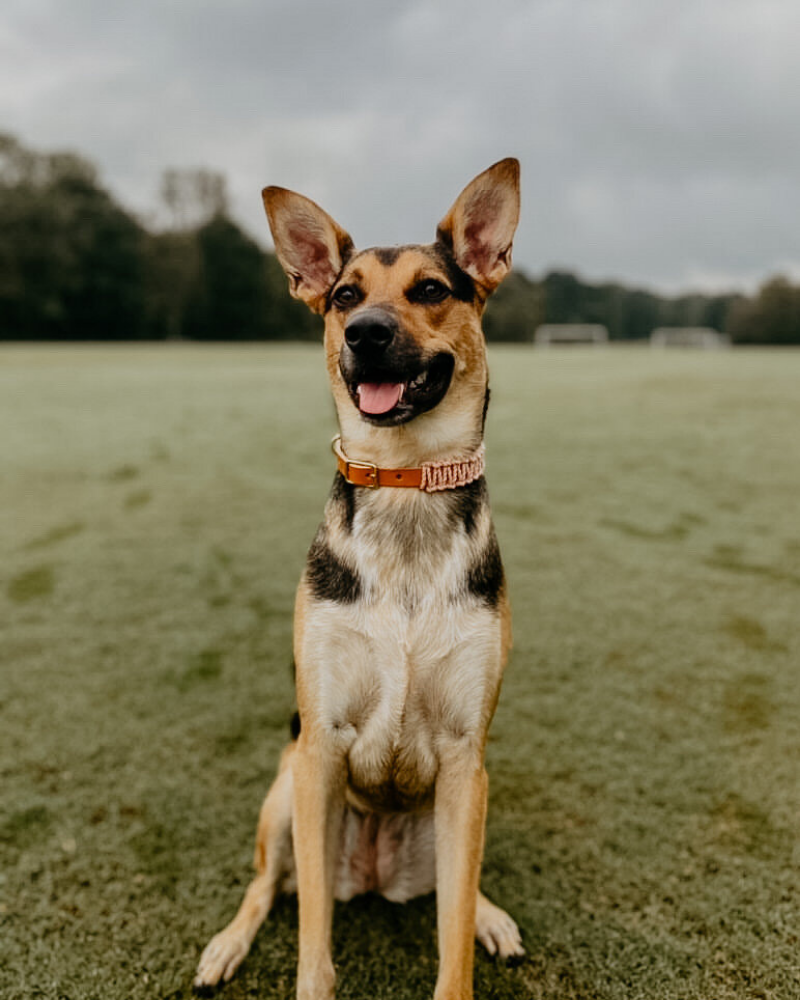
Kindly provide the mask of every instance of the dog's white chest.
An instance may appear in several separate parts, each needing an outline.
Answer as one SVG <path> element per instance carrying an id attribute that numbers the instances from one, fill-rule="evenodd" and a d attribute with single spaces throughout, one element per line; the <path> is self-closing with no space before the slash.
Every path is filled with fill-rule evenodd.
<path id="1" fill-rule="evenodd" d="M 498 617 L 488 608 L 433 602 L 429 609 L 419 609 L 413 614 L 387 600 L 365 607 L 317 606 L 312 613 L 315 620 L 310 633 L 319 638 L 320 648 L 306 651 L 315 664 L 318 710 L 326 728 L 347 756 L 352 786 L 370 798 L 396 798 L 394 805 L 426 798 L 433 788 L 443 746 L 478 739 L 485 728 L 500 676 L 501 647 Z"/>
<path id="2" fill-rule="evenodd" d="M 301 662 L 315 700 L 314 715 L 347 758 L 351 785 L 372 800 L 395 797 L 400 805 L 426 798 L 433 788 L 442 753 L 457 743 L 483 739 L 498 691 L 503 665 L 500 614 L 465 585 L 471 568 L 492 532 L 488 511 L 471 533 L 454 523 L 450 506 L 424 494 L 400 502 L 391 495 L 377 496 L 357 512 L 349 530 L 329 531 L 327 543 L 335 545 L 335 558 L 348 567 L 358 582 L 357 595 L 348 600 L 316 600 L 307 607 Z"/>

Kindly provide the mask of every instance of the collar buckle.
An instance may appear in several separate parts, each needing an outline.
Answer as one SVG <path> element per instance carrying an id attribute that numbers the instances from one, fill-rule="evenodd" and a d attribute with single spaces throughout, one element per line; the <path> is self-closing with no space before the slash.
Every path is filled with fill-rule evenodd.
<path id="1" fill-rule="evenodd" d="M 342 472 L 346 481 L 352 485 L 358 485 L 370 489 L 377 489 L 380 485 L 378 464 L 350 459 L 345 455 L 341 446 L 341 436 L 337 435 L 332 439 L 331 447 L 334 454 L 344 465 Z M 364 481 L 352 479 L 351 469 L 362 471 Z"/>
<path id="2" fill-rule="evenodd" d="M 347 459 L 345 463 L 345 479 L 352 484 L 365 486 L 370 489 L 376 489 L 380 486 L 378 472 L 378 468 L 376 464 Z M 355 483 L 350 474 L 350 469 L 358 469 L 365 473 L 364 478 L 368 481 Z"/>

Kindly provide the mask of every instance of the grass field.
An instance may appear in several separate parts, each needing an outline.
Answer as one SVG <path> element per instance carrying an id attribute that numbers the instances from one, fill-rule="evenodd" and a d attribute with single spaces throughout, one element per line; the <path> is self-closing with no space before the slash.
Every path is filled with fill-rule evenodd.
<path id="1" fill-rule="evenodd" d="M 515 610 L 516 643 L 488 748 L 491 792 L 483 887 L 519 920 L 530 958 L 518 969 L 501 968 L 479 952 L 475 986 L 479 997 L 614 1000 L 791 1000 L 800 994 L 800 352 L 533 351 L 495 348 L 488 438 L 489 482 Z M 0 355 L 0 997 L 129 1000 L 187 997 L 199 950 L 233 914 L 248 879 L 257 811 L 288 733 L 293 694 L 289 665 L 293 591 L 333 473 L 328 441 L 335 428 L 319 349 L 295 347 L 6 349 Z M 367 896 L 337 909 L 334 934 L 340 997 L 417 998 L 431 995 L 436 971 L 434 900 L 428 897 L 401 908 Z M 280 903 L 222 1000 L 291 997 L 296 974 L 296 902 Z"/>

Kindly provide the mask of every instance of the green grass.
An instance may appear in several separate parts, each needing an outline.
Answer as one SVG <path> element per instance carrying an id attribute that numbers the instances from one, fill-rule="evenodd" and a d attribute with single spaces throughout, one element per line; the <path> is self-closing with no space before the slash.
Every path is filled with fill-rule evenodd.
<path id="1" fill-rule="evenodd" d="M 800 997 L 798 891 L 800 880 L 800 352 L 523 351 L 492 350 L 493 399 L 488 428 L 490 486 L 514 604 L 516 644 L 488 748 L 491 794 L 483 886 L 521 923 L 530 959 L 518 969 L 500 968 L 479 952 L 475 983 L 480 997 L 712 1000 Z M 0 997 L 128 1000 L 187 997 L 199 950 L 233 914 L 248 879 L 257 811 L 288 733 L 293 696 L 290 668 L 292 594 L 334 470 L 327 443 L 335 428 L 319 349 L 294 347 L 160 348 L 0 350 Z M 430 996 L 436 971 L 434 900 L 397 907 L 369 896 L 336 910 L 335 946 L 340 998 Z M 296 963 L 296 902 L 287 899 L 270 918 L 223 999 L 291 997 Z"/>

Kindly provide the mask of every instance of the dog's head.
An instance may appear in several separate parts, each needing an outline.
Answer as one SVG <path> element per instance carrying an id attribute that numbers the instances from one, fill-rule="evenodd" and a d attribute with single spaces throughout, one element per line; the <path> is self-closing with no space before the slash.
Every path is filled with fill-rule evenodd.
<path id="1" fill-rule="evenodd" d="M 519 161 L 508 158 L 489 168 L 466 187 L 439 225 L 434 243 L 357 251 L 349 235 L 315 203 L 298 194 L 275 186 L 264 189 L 263 197 L 279 261 L 288 275 L 291 294 L 325 317 L 325 345 L 329 373 L 344 440 L 364 440 L 366 431 L 378 428 L 403 428 L 403 439 L 415 438 L 422 451 L 436 455 L 454 448 L 474 448 L 480 440 L 487 390 L 485 347 L 480 318 L 487 298 L 510 270 L 512 241 L 519 215 Z"/>

